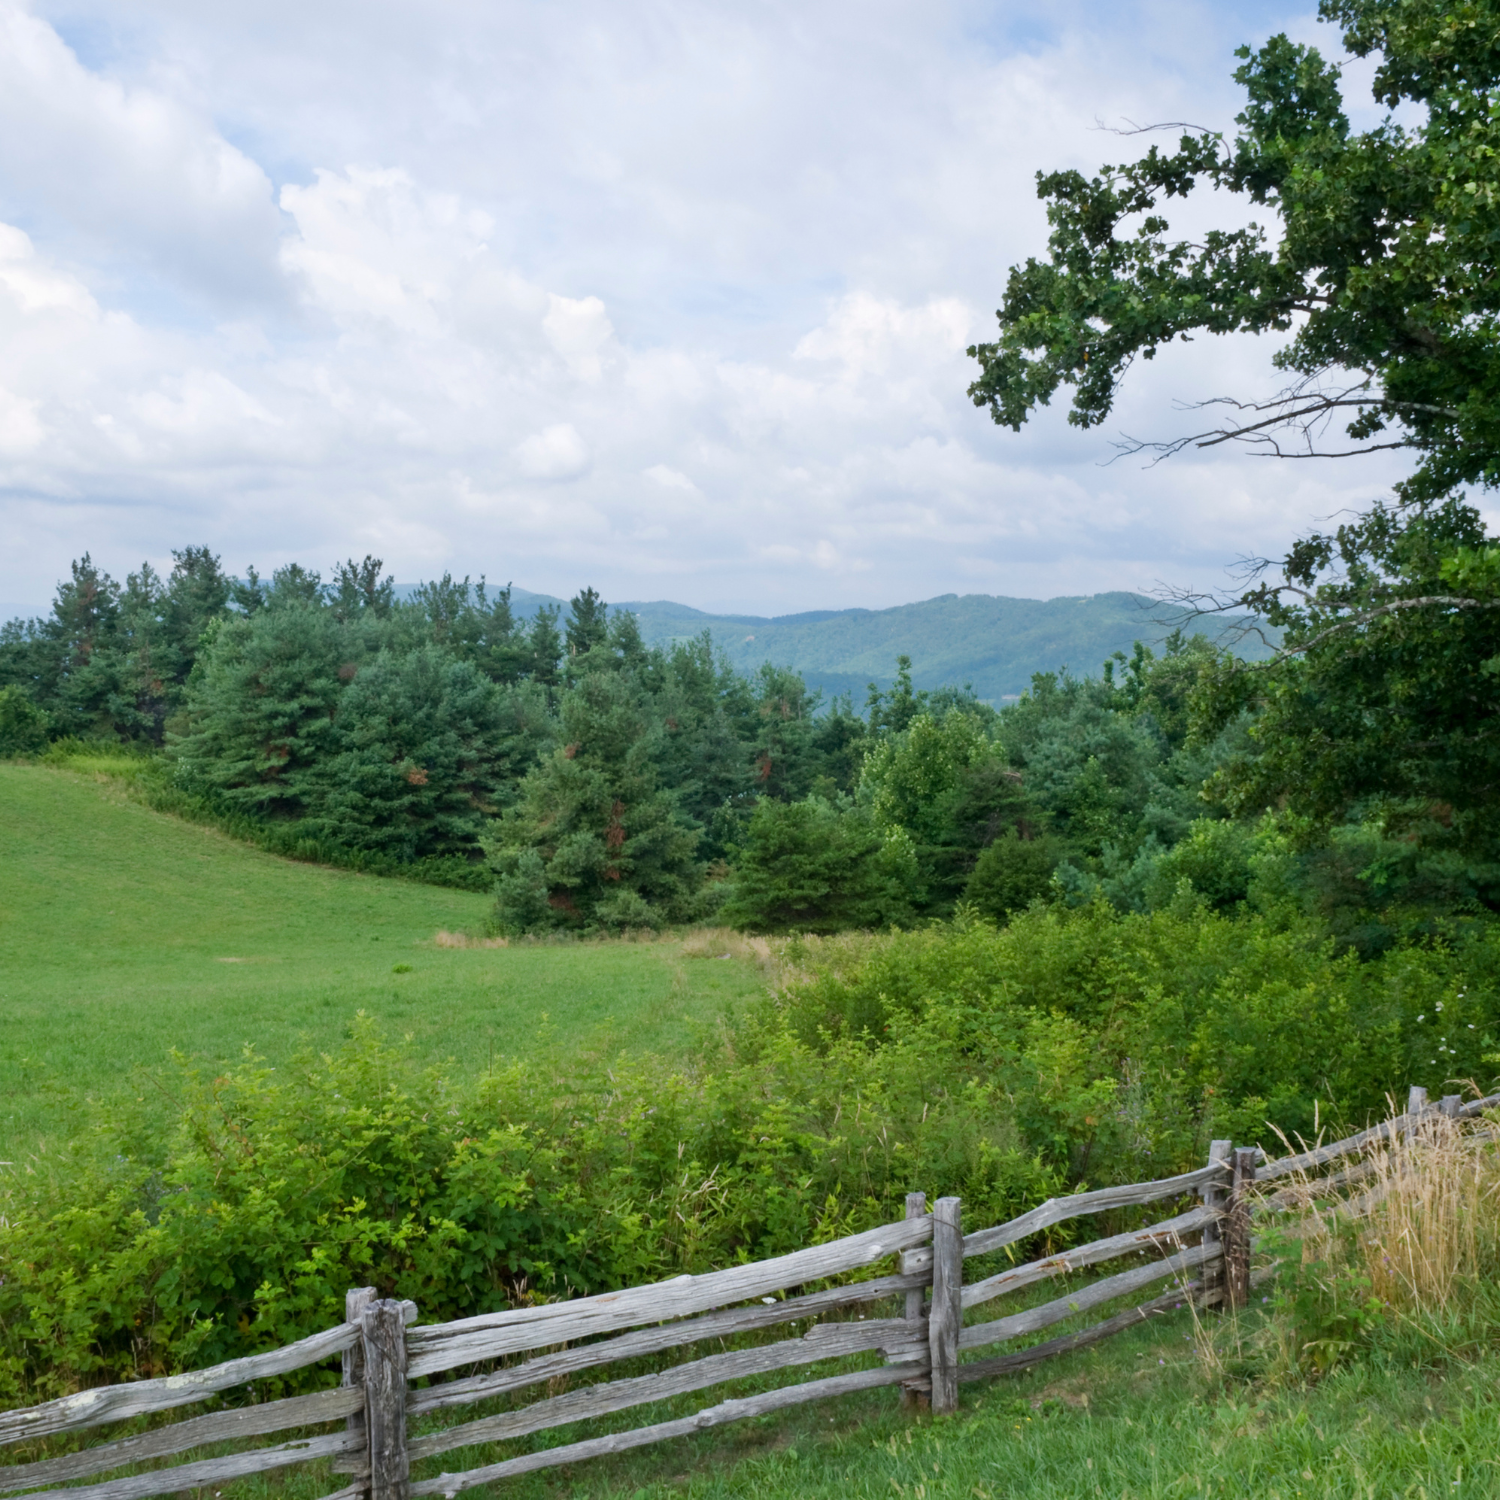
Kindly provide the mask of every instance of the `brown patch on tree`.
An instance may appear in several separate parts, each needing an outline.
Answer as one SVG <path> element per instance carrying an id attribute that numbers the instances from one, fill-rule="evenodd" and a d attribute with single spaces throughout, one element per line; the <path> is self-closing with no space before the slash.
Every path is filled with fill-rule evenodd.
<path id="1" fill-rule="evenodd" d="M 606 879 L 618 881 L 621 877 L 621 873 L 613 861 L 617 859 L 626 842 L 626 835 L 621 819 L 624 809 L 623 803 L 617 799 L 612 804 L 609 823 L 605 831 L 605 843 L 610 862 L 604 873 Z"/>

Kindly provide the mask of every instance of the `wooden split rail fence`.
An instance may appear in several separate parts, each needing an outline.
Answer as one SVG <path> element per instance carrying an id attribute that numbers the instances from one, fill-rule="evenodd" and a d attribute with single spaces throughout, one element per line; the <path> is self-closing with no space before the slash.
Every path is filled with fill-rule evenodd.
<path id="1" fill-rule="evenodd" d="M 934 1412 L 954 1410 L 960 1384 L 1019 1370 L 1090 1344 L 1182 1303 L 1244 1305 L 1250 1292 L 1251 1210 L 1263 1182 L 1295 1175 L 1299 1183 L 1403 1129 L 1402 1117 L 1337 1143 L 1267 1163 L 1257 1150 L 1215 1140 L 1205 1167 L 1175 1177 L 1055 1198 L 1003 1225 L 964 1233 L 958 1199 L 908 1196 L 904 1220 L 764 1262 L 589 1297 L 422 1327 L 413 1303 L 378 1299 L 368 1287 L 347 1293 L 346 1322 L 287 1347 L 184 1374 L 92 1389 L 30 1408 L 0 1413 L 0 1447 L 99 1428 L 200 1403 L 227 1391 L 341 1358 L 341 1385 L 307 1394 L 211 1412 L 52 1458 L 0 1467 L 0 1494 L 34 1500 L 142 1500 L 326 1459 L 348 1483 L 324 1500 L 401 1500 L 459 1492 L 524 1473 L 623 1451 L 827 1397 L 895 1385 L 908 1405 L 928 1400 Z M 879 1357 L 879 1363 L 708 1405 L 686 1416 L 412 1480 L 411 1464 L 458 1450 L 507 1441 L 752 1377 L 853 1356 Z M 434 1415 L 565 1379 L 600 1366 L 789 1324 L 810 1326 L 777 1342 L 707 1353 L 655 1372 L 589 1384 L 449 1426 L 433 1426 Z M 1021 1243 L 1074 1218 L 1193 1197 L 1199 1202 L 1160 1221 L 964 1282 L 964 1261 Z M 965 1321 L 967 1311 L 1062 1275 L 1144 1253 L 1148 1260 L 1022 1310 L 981 1321 Z M 964 1353 L 1012 1342 L 1166 1282 L 1168 1289 L 1079 1331 L 986 1358 L 965 1360 Z M 238 1440 L 291 1433 L 284 1441 L 79 1485 L 76 1481 Z M 1471 1117 L 1500 1099 L 1428 1106 L 1424 1091 L 1413 1089 L 1408 1110 Z M 847 1313 L 903 1295 L 903 1316 L 848 1318 Z M 805 1292 L 806 1286 L 883 1266 L 896 1267 L 854 1282 Z"/>

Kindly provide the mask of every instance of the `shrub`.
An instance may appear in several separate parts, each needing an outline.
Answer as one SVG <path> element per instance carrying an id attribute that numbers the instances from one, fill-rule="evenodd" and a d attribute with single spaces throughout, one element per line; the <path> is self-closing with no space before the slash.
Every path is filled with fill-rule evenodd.
<path id="1" fill-rule="evenodd" d="M 48 739 L 48 718 L 31 700 L 23 689 L 17 686 L 0 687 L 0 757 L 17 757 L 37 755 L 46 750 Z"/>
<path id="2" fill-rule="evenodd" d="M 773 1024 L 746 1032 L 741 1055 L 720 1055 L 706 1072 L 664 1073 L 657 1062 L 577 1059 L 566 1077 L 517 1066 L 465 1087 L 416 1065 L 361 1021 L 342 1051 L 269 1069 L 251 1057 L 217 1077 L 179 1079 L 180 1114 L 165 1140 L 114 1111 L 93 1137 L 42 1172 L 6 1175 L 0 1217 L 0 1398 L 9 1406 L 106 1380 L 152 1375 L 277 1346 L 341 1319 L 345 1288 L 365 1284 L 417 1302 L 424 1320 L 450 1319 L 530 1300 L 593 1292 L 770 1256 L 902 1217 L 906 1191 L 963 1192 L 974 1223 L 1003 1219 L 1064 1187 L 1012 1126 L 1006 1096 L 963 1064 L 936 1032 L 875 1054 L 858 1048 L 815 1054 Z"/>
<path id="3" fill-rule="evenodd" d="M 1460 941 L 1406 946 L 1364 964 L 1319 936 L 1315 927 L 1213 913 L 1186 891 L 1168 909 L 1123 915 L 1102 900 L 1079 910 L 1054 907 L 1027 909 L 1001 930 L 977 920 L 873 939 L 853 961 L 810 965 L 807 979 L 789 986 L 781 1003 L 793 1030 L 807 1045 L 862 1036 L 883 1044 L 901 1023 L 948 1027 L 963 1052 L 996 1068 L 1025 1067 L 1032 1018 L 1065 1018 L 1086 1036 L 1086 1080 L 1120 1080 L 1115 1105 L 1091 1125 L 1081 1116 L 1067 1128 L 1074 1160 L 1105 1152 L 1123 1173 L 1198 1164 L 1214 1135 L 1275 1144 L 1267 1122 L 1310 1136 L 1323 1126 L 1359 1128 L 1384 1112 L 1388 1091 L 1417 1083 L 1440 1092 L 1451 1078 L 1487 1079 L 1493 1070 L 1484 1060 L 1500 1030 L 1500 932 L 1486 927 Z"/>
<path id="4" fill-rule="evenodd" d="M 1004 918 L 1022 909 L 1049 891 L 1059 855 L 1054 841 L 1046 837 L 1023 839 L 1014 827 L 994 841 L 981 853 L 964 892 L 965 901 L 982 913 L 993 918 Z"/>

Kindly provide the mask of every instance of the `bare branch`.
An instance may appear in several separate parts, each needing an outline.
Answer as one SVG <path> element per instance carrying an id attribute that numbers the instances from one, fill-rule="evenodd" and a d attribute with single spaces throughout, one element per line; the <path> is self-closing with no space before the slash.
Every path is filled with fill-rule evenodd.
<path id="1" fill-rule="evenodd" d="M 1096 115 L 1094 130 L 1126 137 L 1157 131 L 1173 129 L 1184 129 L 1210 135 L 1218 133 L 1211 128 L 1189 122 L 1175 121 L 1163 122 L 1147 125 L 1138 125 L 1127 117 L 1122 117 L 1131 128 L 1125 129 L 1107 125 Z"/>
<path id="2" fill-rule="evenodd" d="M 1333 452 L 1319 448 L 1318 441 L 1331 419 L 1340 411 L 1385 412 L 1397 420 L 1425 414 L 1457 422 L 1462 414 L 1457 409 L 1426 402 L 1400 400 L 1372 386 L 1373 376 L 1367 374 L 1347 384 L 1332 386 L 1328 379 L 1331 369 L 1314 372 L 1266 400 L 1248 401 L 1222 396 L 1195 402 L 1176 402 L 1178 411 L 1200 411 L 1212 407 L 1228 407 L 1248 418 L 1165 441 L 1138 440 L 1125 433 L 1115 444 L 1116 457 L 1150 453 L 1149 467 L 1189 447 L 1211 448 L 1233 440 L 1261 450 L 1257 456 L 1284 458 L 1339 458 L 1414 446 L 1410 436 Z M 1295 448 L 1276 438 L 1275 429 L 1289 429 L 1300 436 Z"/>
<path id="3" fill-rule="evenodd" d="M 1285 452 L 1272 440 L 1268 445 L 1276 451 L 1255 453 L 1249 456 L 1298 459 L 1338 458 L 1368 454 L 1375 452 L 1412 446 L 1409 440 L 1402 440 L 1335 452 L 1310 451 L 1306 452 Z"/>

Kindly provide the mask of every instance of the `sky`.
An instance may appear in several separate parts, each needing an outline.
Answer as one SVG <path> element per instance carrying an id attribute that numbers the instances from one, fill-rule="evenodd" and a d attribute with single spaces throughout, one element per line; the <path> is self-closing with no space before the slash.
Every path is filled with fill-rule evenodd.
<path id="1" fill-rule="evenodd" d="M 611 599 L 671 599 L 712 611 L 756 613 L 893 605 L 951 592 L 1047 597 L 1122 589 L 1222 587 L 1238 558 L 1277 555 L 1308 526 L 1379 496 L 1402 471 L 1389 457 L 1286 465 L 1236 452 L 1111 462 L 1121 434 L 1160 439 L 1191 430 L 1176 401 L 1275 389 L 1271 341 L 1197 341 L 1133 372 L 1110 424 L 1087 432 L 1066 425 L 1063 402 L 1015 435 L 968 402 L 968 343 L 991 337 L 1009 266 L 1046 247 L 1035 172 L 1128 159 L 1142 147 L 1109 131 L 1167 119 L 1232 129 L 1234 48 L 1282 30 L 1338 53 L 1313 4 L 975 0 L 483 0 L 0 1 L 0 615 L 37 611 L 83 551 L 117 575 L 207 542 L 232 572 L 377 554 L 403 583 L 451 571 L 566 597 L 588 583 Z M 1188 203 L 1173 228 L 1243 220 L 1238 204 Z"/>

